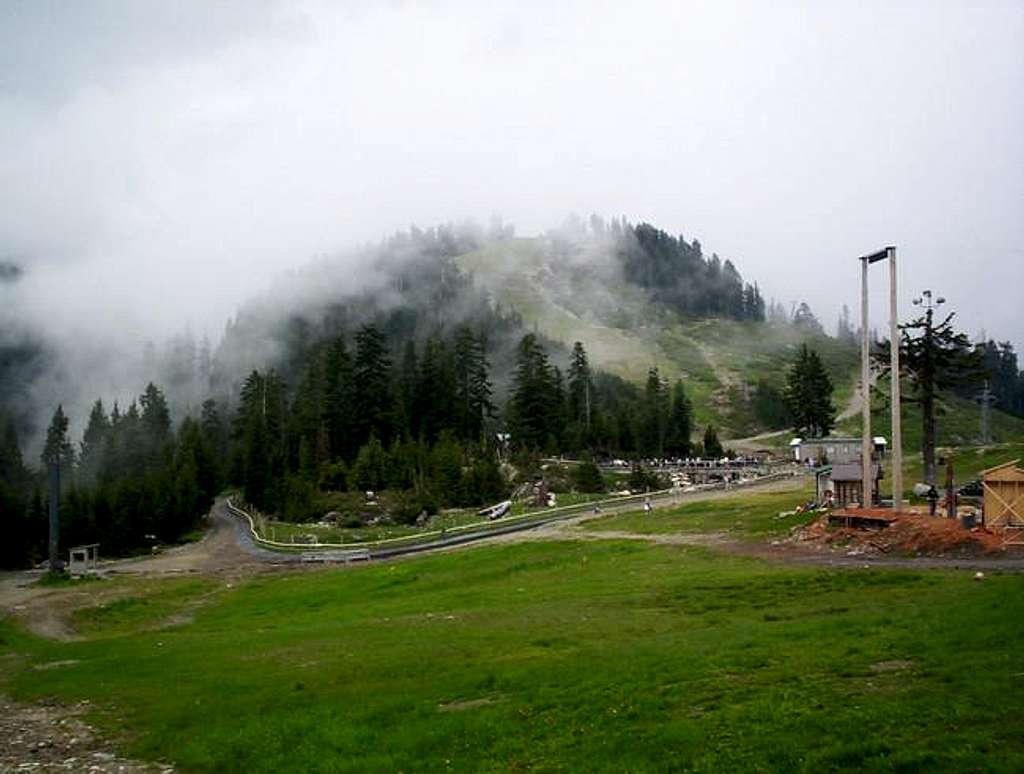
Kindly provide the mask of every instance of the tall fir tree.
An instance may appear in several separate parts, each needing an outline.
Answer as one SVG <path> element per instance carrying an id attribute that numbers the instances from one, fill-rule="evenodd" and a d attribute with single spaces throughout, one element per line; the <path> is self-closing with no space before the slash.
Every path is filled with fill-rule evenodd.
<path id="1" fill-rule="evenodd" d="M 92 406 L 86 428 L 80 445 L 79 458 L 79 481 L 85 485 L 92 485 L 98 479 L 103 459 L 104 449 L 111 432 L 111 422 L 104 408 L 102 400 L 98 399 Z"/>
<path id="2" fill-rule="evenodd" d="M 391 387 L 391 364 L 384 335 L 373 323 L 362 326 L 355 335 L 354 380 L 354 422 L 357 439 L 362 445 L 373 434 L 384 443 L 388 443 L 393 434 L 394 405 Z"/>
<path id="3" fill-rule="evenodd" d="M 723 457 L 725 453 L 724 449 L 718 437 L 716 429 L 712 424 L 707 424 L 703 437 L 704 457 L 714 459 Z"/>
<path id="4" fill-rule="evenodd" d="M 671 407 L 665 444 L 665 451 L 668 455 L 680 457 L 689 456 L 691 448 L 691 440 L 693 420 L 691 404 L 686 394 L 683 380 L 678 380 L 672 392 Z"/>
<path id="5" fill-rule="evenodd" d="M 517 348 L 516 361 L 510 405 L 510 427 L 514 442 L 518 447 L 529 450 L 539 450 L 543 449 L 552 430 L 550 426 L 556 415 L 554 375 L 546 352 L 534 333 L 524 335 Z"/>
<path id="6" fill-rule="evenodd" d="M 325 401 L 324 408 L 327 439 L 331 459 L 352 461 L 359 447 L 357 442 L 354 412 L 355 391 L 352 361 L 344 337 L 339 335 L 328 343 L 325 364 L 324 382 L 325 386 Z"/>
<path id="7" fill-rule="evenodd" d="M 785 396 L 788 409 L 793 421 L 793 430 L 802 437 L 823 437 L 828 435 L 834 425 L 836 412 L 832 399 L 833 387 L 831 380 L 819 356 L 804 343 L 800 348 L 797 357 L 788 374 Z"/>
<path id="8" fill-rule="evenodd" d="M 953 328 L 955 312 L 951 312 L 939 323 L 935 323 L 930 290 L 927 294 L 928 304 L 924 314 L 909 323 L 901 324 L 900 361 L 903 372 L 910 376 L 910 390 L 903 400 L 920 403 L 922 411 L 922 456 L 925 480 L 932 484 L 936 482 L 935 452 L 937 432 L 936 423 L 937 403 L 943 391 L 974 383 L 984 371 L 982 357 L 979 351 L 971 347 L 967 336 Z M 889 346 L 878 347 L 874 356 L 885 368 L 889 366 Z"/>
<path id="9" fill-rule="evenodd" d="M 478 336 L 465 324 L 457 330 L 455 336 L 454 368 L 455 372 L 455 398 L 459 437 L 465 441 L 477 441 L 481 438 L 485 421 L 493 415 L 495 408 L 492 400 L 493 390 L 489 377 L 489 365 L 486 358 L 486 346 L 482 336 Z"/>
<path id="10" fill-rule="evenodd" d="M 645 385 L 643 409 L 640 422 L 641 454 L 659 457 L 664 456 L 666 439 L 669 427 L 670 409 L 670 400 L 666 384 L 659 374 L 657 367 L 651 367 Z"/>
<path id="11" fill-rule="evenodd" d="M 57 406 L 48 428 L 45 442 L 41 457 L 43 463 L 48 467 L 52 465 L 59 465 L 62 479 L 62 486 L 68 483 L 74 469 L 75 455 L 69 436 L 69 419 L 64 413 L 62 404 Z"/>

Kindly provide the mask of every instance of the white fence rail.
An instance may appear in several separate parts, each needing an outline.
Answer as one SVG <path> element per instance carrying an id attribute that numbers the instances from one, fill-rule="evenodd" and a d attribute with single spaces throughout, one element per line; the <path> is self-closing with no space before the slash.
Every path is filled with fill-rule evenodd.
<path id="1" fill-rule="evenodd" d="M 252 516 L 227 498 L 226 505 L 230 512 L 247 521 L 253 542 L 267 549 L 293 553 L 301 550 L 301 561 L 315 562 L 338 561 L 365 561 L 373 558 L 372 549 L 412 550 L 422 550 L 428 544 L 451 542 L 466 542 L 512 531 L 518 526 L 524 529 L 589 511 L 595 508 L 614 508 L 633 503 L 639 505 L 648 498 L 653 501 L 684 495 L 688 493 L 675 488 L 646 493 L 626 495 L 553 508 L 504 518 L 491 522 L 475 523 L 399 537 L 347 543 L 318 542 L 310 543 L 289 543 L 267 539 L 259 534 Z M 695 487 L 690 492 L 739 489 L 792 477 L 795 473 L 788 471 L 739 482 L 708 484 Z"/>

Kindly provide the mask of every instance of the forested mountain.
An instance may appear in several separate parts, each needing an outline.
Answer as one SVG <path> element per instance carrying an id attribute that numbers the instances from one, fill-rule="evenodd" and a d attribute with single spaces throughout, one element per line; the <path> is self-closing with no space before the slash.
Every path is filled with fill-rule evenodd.
<path id="1" fill-rule="evenodd" d="M 674 237 L 646 223 L 633 227 L 626 226 L 618 236 L 612 226 L 617 243 L 617 255 L 627 280 L 649 291 L 653 299 L 684 315 L 695 317 L 721 317 L 739 320 L 765 321 L 765 303 L 756 284 L 745 284 L 733 263 L 728 259 L 723 262 L 716 253 L 705 259 L 699 240 L 688 243 L 682 236 Z"/>
<path id="2" fill-rule="evenodd" d="M 806 303 L 787 316 L 775 304 L 768 311 L 756 285 L 744 281 L 731 261 L 704 257 L 700 244 L 649 226 L 591 218 L 531 239 L 517 239 L 507 227 L 411 229 L 353 255 L 317 262 L 291 274 L 237 312 L 216 347 L 183 335 L 141 365 L 152 381 L 133 399 L 120 405 L 109 395 L 96 395 L 87 421 L 73 422 L 55 405 L 41 457 L 25 458 L 25 438 L 41 431 L 28 395 L 54 365 L 46 342 L 28 337 L 0 341 L 0 515 L 8 536 L 0 561 L 8 567 L 41 557 L 45 542 L 45 465 L 61 466 L 63 542 L 103 541 L 105 553 L 127 553 L 156 541 L 171 542 L 193 528 L 219 490 L 235 486 L 250 506 L 293 522 L 319 518 L 349 491 L 387 491 L 389 519 L 411 522 L 442 507 L 487 505 L 507 494 L 512 470 L 527 476 L 542 453 L 643 458 L 722 452 L 716 427 L 730 437 L 789 425 L 782 389 L 789 363 L 808 342 L 835 383 L 844 388 L 857 357 L 851 337 L 828 338 Z M 999 397 L 1013 408 L 1012 349 L 985 345 Z"/>

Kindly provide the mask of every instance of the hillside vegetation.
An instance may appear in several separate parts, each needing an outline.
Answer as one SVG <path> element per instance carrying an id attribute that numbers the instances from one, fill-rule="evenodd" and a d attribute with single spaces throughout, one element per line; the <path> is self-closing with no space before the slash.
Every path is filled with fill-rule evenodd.
<path id="1" fill-rule="evenodd" d="M 860 353 L 855 345 L 824 335 L 820 331 L 786 323 L 685 315 L 654 299 L 644 288 L 626 280 L 619 266 L 597 246 L 581 247 L 579 254 L 555 255 L 548 239 L 534 238 L 494 242 L 458 257 L 456 262 L 503 307 L 514 310 L 527 325 L 551 339 L 570 345 L 574 340 L 584 341 L 593 365 L 640 384 L 653 366 L 670 381 L 683 378 L 699 423 L 715 423 L 727 437 L 742 437 L 769 429 L 754 410 L 758 388 L 765 386 L 780 390 L 800 344 L 806 342 L 820 354 L 837 387 L 834 400 L 841 409 L 848 403 Z"/>

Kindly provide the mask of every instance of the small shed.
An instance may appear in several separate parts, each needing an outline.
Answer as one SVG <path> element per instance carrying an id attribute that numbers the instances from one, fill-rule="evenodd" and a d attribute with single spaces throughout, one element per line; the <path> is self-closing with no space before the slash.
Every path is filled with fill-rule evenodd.
<path id="1" fill-rule="evenodd" d="M 91 573 L 95 573 L 98 559 L 98 551 L 99 543 L 72 547 L 69 551 L 69 557 L 68 572 L 73 577 L 83 576 Z"/>
<path id="2" fill-rule="evenodd" d="M 837 464 L 848 463 L 861 458 L 862 439 L 858 437 L 827 436 L 819 438 L 793 438 L 789 444 L 796 462 L 816 464 Z M 887 447 L 886 438 L 876 435 L 872 440 L 871 452 L 873 459 L 884 459 Z"/>
<path id="3" fill-rule="evenodd" d="M 862 485 L 862 468 L 860 460 L 833 465 L 829 478 L 833 489 L 836 505 L 840 507 L 847 507 L 854 504 L 861 504 L 863 490 Z M 864 507 L 871 507 L 879 502 L 879 482 L 883 475 L 881 464 L 872 461 L 873 476 L 872 487 L 872 502 Z"/>
<path id="4" fill-rule="evenodd" d="M 985 524 L 990 527 L 1015 528 L 1024 528 L 1024 469 L 1018 467 L 1019 459 L 981 472 L 983 491 L 983 510 Z"/>

